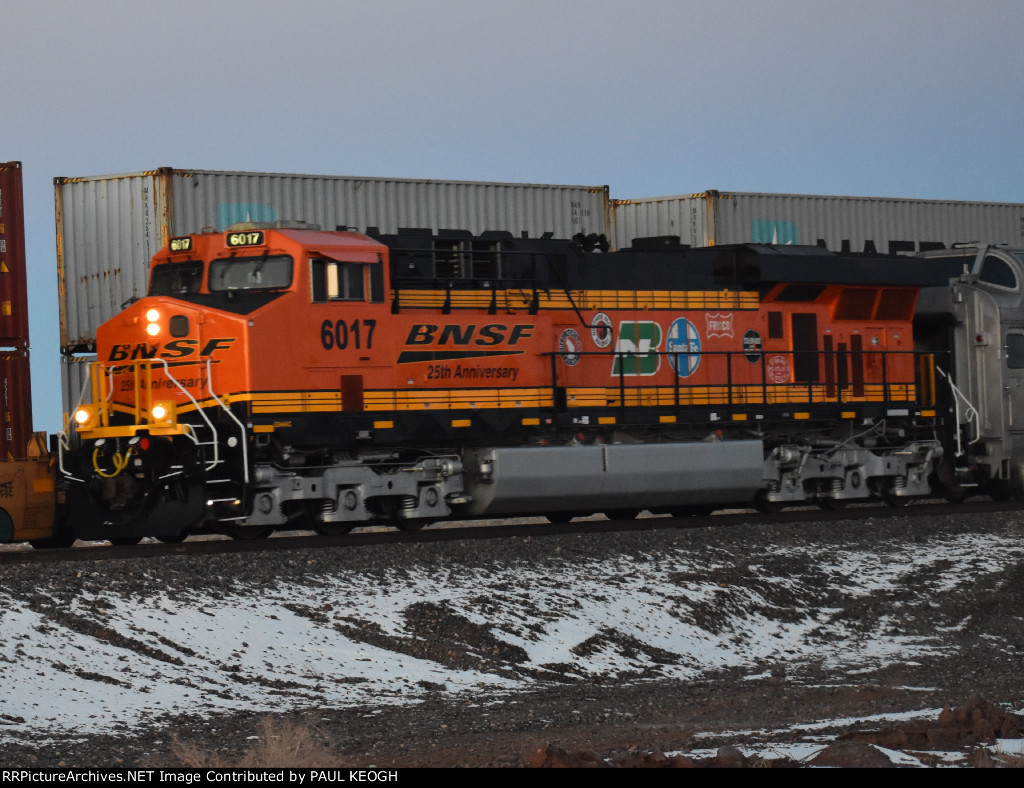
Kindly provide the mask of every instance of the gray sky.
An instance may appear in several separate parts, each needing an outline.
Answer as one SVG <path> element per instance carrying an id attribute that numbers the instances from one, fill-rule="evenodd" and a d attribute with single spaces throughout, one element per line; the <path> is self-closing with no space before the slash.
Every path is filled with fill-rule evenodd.
<path id="1" fill-rule="evenodd" d="M 618 199 L 721 190 L 1024 202 L 1022 38 L 1024 9 L 1022 0 L 631 0 L 419 0 L 174 0 L 0 0 L 0 159 L 24 163 L 36 428 L 54 430 L 59 426 L 58 348 L 52 178 L 143 171 L 159 167 L 593 185 L 607 184 Z"/>

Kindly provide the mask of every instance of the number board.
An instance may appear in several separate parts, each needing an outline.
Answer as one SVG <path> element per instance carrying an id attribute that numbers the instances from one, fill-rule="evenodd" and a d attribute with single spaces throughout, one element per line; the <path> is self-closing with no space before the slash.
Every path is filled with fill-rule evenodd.
<path id="1" fill-rule="evenodd" d="M 243 232 L 231 232 L 226 235 L 226 245 L 229 247 L 255 246 L 264 244 L 264 231 L 245 231 Z"/>
<path id="2" fill-rule="evenodd" d="M 187 252 L 192 250 L 193 246 L 193 239 L 190 237 L 176 237 L 169 240 L 169 251 L 173 253 L 176 252 Z"/>

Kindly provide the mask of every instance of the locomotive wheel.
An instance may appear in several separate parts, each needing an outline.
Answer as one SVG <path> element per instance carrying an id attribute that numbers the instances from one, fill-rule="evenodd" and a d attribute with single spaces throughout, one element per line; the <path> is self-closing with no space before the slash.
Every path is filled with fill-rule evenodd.
<path id="1" fill-rule="evenodd" d="M 77 539 L 74 533 L 63 523 L 59 523 L 54 526 L 53 532 L 50 537 L 42 539 L 30 540 L 30 543 L 34 549 L 55 549 L 71 547 Z"/>
<path id="2" fill-rule="evenodd" d="M 271 526 L 254 526 L 230 525 L 225 530 L 228 535 L 237 540 L 245 541 L 265 538 L 273 532 L 274 528 Z"/>
<path id="3" fill-rule="evenodd" d="M 712 514 L 714 510 L 713 506 L 693 505 L 673 508 L 670 512 L 672 516 L 677 518 L 694 517 L 699 517 L 708 516 Z"/>
<path id="4" fill-rule="evenodd" d="M 607 519 L 612 520 L 632 520 L 637 518 L 642 513 L 643 509 L 615 509 L 604 512 Z"/>
<path id="5" fill-rule="evenodd" d="M 314 530 L 319 534 L 325 536 L 339 536 L 344 535 L 352 531 L 355 526 L 347 523 L 315 523 Z"/>
<path id="6" fill-rule="evenodd" d="M 417 519 L 419 520 L 400 520 L 395 524 L 398 529 L 405 532 L 413 532 L 418 531 L 431 524 L 430 520 Z"/>
<path id="7" fill-rule="evenodd" d="M 889 506 L 893 508 L 902 508 L 908 506 L 913 499 L 907 496 L 896 496 L 891 490 L 887 490 L 881 496 L 884 502 Z"/>
<path id="8" fill-rule="evenodd" d="M 947 487 L 942 489 L 942 496 L 947 502 L 954 503 L 963 503 L 967 496 L 965 488 L 959 487 L 951 488 Z"/>
<path id="9" fill-rule="evenodd" d="M 985 486 L 984 491 L 993 501 L 1010 501 L 1013 497 L 1012 490 L 1008 482 L 1001 480 L 994 480 Z"/>
<path id="10" fill-rule="evenodd" d="M 130 537 L 117 537 L 108 539 L 111 545 L 116 546 L 130 546 L 139 544 L 141 537 Z"/>
<path id="11" fill-rule="evenodd" d="M 556 524 L 563 524 L 568 523 L 576 516 L 575 513 L 567 512 L 557 512 L 545 515 L 545 516 L 549 523 Z"/>
<path id="12" fill-rule="evenodd" d="M 765 514 L 772 514 L 781 512 L 785 507 L 784 503 L 769 500 L 765 492 L 760 491 L 755 495 L 754 504 L 754 508 L 758 511 Z"/>
<path id="13" fill-rule="evenodd" d="M 817 502 L 820 508 L 825 510 L 836 511 L 844 509 L 848 505 L 849 501 L 845 499 L 838 499 L 827 497 L 821 497 Z"/>
<path id="14" fill-rule="evenodd" d="M 35 549 L 57 549 L 70 547 L 76 541 L 76 537 L 72 534 L 65 536 L 56 536 L 44 539 L 29 540 L 29 544 Z"/>
<path id="15" fill-rule="evenodd" d="M 188 534 L 178 534 L 176 535 L 170 535 L 158 537 L 159 541 L 165 544 L 177 544 L 183 542 L 186 538 Z"/>

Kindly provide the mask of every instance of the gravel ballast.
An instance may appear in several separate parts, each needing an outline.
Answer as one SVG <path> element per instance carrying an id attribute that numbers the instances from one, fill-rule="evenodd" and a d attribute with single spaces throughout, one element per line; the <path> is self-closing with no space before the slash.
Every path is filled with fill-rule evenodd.
<path id="1" fill-rule="evenodd" d="M 297 721 L 346 766 L 523 765 L 541 748 L 593 751 L 608 759 L 628 753 L 683 751 L 829 735 L 864 725 L 868 716 L 930 715 L 978 696 L 1007 711 L 1024 712 L 1020 667 L 1024 633 L 1024 519 L 1013 513 L 780 525 L 760 525 L 381 546 L 2 566 L 0 676 L 9 693 L 0 717 L 0 763 L 6 766 L 88 766 L 181 765 L 172 751 L 174 741 L 194 741 L 229 761 L 252 746 L 266 719 Z"/>

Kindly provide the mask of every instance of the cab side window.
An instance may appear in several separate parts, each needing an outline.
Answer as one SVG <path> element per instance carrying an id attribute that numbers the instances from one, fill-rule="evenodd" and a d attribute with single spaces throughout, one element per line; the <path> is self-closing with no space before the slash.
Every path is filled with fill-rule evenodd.
<path id="1" fill-rule="evenodd" d="M 1006 337 L 1006 355 L 1008 368 L 1013 369 L 1019 369 L 1024 368 L 1024 334 L 1008 334 Z"/>
<path id="2" fill-rule="evenodd" d="M 1007 262 L 995 256 L 987 255 L 983 262 L 979 277 L 980 281 L 1000 287 L 1015 290 L 1018 286 L 1016 274 Z"/>
<path id="3" fill-rule="evenodd" d="M 342 262 L 329 259 L 312 259 L 312 285 L 314 302 L 324 302 L 340 300 L 353 301 L 365 301 L 364 272 L 364 263 Z"/>

